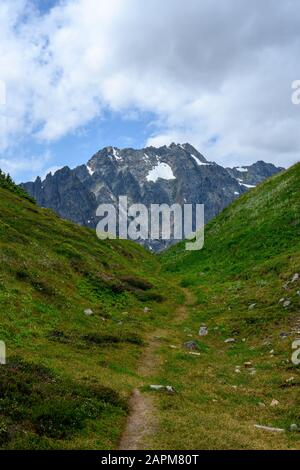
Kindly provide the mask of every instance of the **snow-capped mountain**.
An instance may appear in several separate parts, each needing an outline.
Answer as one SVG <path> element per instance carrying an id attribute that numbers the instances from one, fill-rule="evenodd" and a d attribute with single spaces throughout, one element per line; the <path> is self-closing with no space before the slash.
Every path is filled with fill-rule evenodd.
<path id="1" fill-rule="evenodd" d="M 112 203 L 117 206 L 119 196 L 127 195 L 129 204 L 142 203 L 149 207 L 151 204 L 200 203 L 205 205 L 205 221 L 210 220 L 236 198 L 266 178 L 281 170 L 272 164 L 258 162 L 250 166 L 232 168 L 224 168 L 214 162 L 209 162 L 191 144 L 172 144 L 158 148 L 150 147 L 138 150 L 130 148 L 122 149 L 111 147 L 104 148 L 94 155 L 86 164 L 72 169 L 65 167 L 52 174 L 48 174 L 45 180 L 37 178 L 35 182 L 29 182 L 22 185 L 30 195 L 35 197 L 40 206 L 51 208 L 62 217 L 92 228 L 97 226 L 96 209 L 100 203 Z M 155 250 L 160 250 L 171 242 L 154 241 L 146 244 Z"/>

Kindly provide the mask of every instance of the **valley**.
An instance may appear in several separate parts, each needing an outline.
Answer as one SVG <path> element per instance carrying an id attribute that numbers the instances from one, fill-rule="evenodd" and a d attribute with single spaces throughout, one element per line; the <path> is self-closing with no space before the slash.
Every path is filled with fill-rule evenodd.
<path id="1" fill-rule="evenodd" d="M 300 336 L 300 200 L 299 196 L 300 168 L 298 164 L 284 172 L 277 174 L 241 196 L 207 224 L 204 249 L 197 252 L 186 252 L 184 241 L 157 255 L 153 255 L 134 242 L 114 240 L 99 241 L 93 231 L 61 219 L 50 210 L 43 209 L 9 188 L 0 188 L 0 290 L 1 336 L 7 347 L 7 365 L 1 365 L 0 388 L 0 446 L 7 449 L 300 449 L 299 366 L 292 363 L 292 342 Z M 256 426 L 271 427 L 281 431 L 264 430 Z"/>

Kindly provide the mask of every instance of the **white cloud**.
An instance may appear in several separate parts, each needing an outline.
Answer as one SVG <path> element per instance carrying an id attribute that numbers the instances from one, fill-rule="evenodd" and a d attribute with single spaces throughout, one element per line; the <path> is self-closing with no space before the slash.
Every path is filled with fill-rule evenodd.
<path id="1" fill-rule="evenodd" d="M 236 0 L 188 0 L 153 0 L 146 2 L 132 0 L 66 0 L 42 16 L 34 10 L 29 0 L 2 0 L 0 6 L 0 79 L 5 81 L 7 90 L 6 123 L 0 130 L 2 149 L 10 145 L 18 136 L 31 135 L 42 141 L 53 141 L 84 125 L 108 108 L 129 115 L 137 110 L 153 112 L 157 115 L 156 129 L 147 143 L 158 144 L 189 141 L 210 159 L 225 164 L 244 164 L 261 159 L 288 166 L 299 159 L 300 137 L 298 128 L 300 107 L 291 103 L 291 82 L 299 78 L 300 16 L 297 0 L 288 0 L 284 2 Z"/>
<path id="2" fill-rule="evenodd" d="M 45 176 L 51 171 L 59 169 L 59 167 L 52 167 L 48 168 L 49 164 L 53 157 L 49 151 L 46 151 L 42 154 L 29 156 L 25 154 L 19 154 L 16 159 L 15 154 L 8 152 L 7 157 L 3 158 L 0 157 L 0 168 L 6 173 L 13 175 L 14 179 L 18 182 L 24 181 L 23 177 L 26 176 L 25 180 L 31 180 L 42 174 Z"/>

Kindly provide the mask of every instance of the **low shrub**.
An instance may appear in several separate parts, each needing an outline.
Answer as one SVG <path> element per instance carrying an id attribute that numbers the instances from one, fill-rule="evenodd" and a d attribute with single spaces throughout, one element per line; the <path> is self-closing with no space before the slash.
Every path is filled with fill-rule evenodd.
<path id="1" fill-rule="evenodd" d="M 107 406 L 115 407 L 126 412 L 127 408 L 126 404 L 113 389 L 99 385 L 88 386 L 76 383 L 67 379 L 63 379 L 52 372 L 49 368 L 31 363 L 17 357 L 10 359 L 6 366 L 1 366 L 0 381 L 0 448 L 5 446 L 14 439 L 17 443 L 21 436 L 32 435 L 53 439 L 66 439 L 76 433 L 80 432 L 86 425 L 87 420 L 99 418 Z"/>
<path id="2" fill-rule="evenodd" d="M 152 301 L 154 302 L 161 303 L 164 301 L 164 297 L 159 293 L 155 292 L 151 292 L 149 291 L 147 292 L 136 292 L 135 295 L 139 301 L 140 300 L 142 302 L 148 302 Z"/>
<path id="3" fill-rule="evenodd" d="M 87 334 L 81 338 L 88 343 L 98 345 L 112 344 L 123 343 L 128 343 L 138 345 L 142 345 L 143 341 L 141 337 L 135 333 L 125 332 L 119 335 L 113 335 L 93 333 Z"/>
<path id="4" fill-rule="evenodd" d="M 124 276 L 120 279 L 130 288 L 134 287 L 133 288 L 144 291 L 150 290 L 153 286 L 150 282 L 143 279 L 131 276 Z"/>
<path id="5" fill-rule="evenodd" d="M 32 423 L 38 435 L 45 436 L 57 439 L 63 439 L 77 432 L 83 428 L 85 420 L 87 416 L 83 409 L 79 400 L 72 401 L 60 400 L 55 401 L 51 400 L 41 404 L 33 409 Z"/>

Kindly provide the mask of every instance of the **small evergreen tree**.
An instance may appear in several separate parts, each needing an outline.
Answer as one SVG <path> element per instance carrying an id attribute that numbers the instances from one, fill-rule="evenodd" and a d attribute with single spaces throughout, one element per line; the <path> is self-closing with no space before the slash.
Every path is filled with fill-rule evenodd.
<path id="1" fill-rule="evenodd" d="M 13 180 L 9 174 L 5 174 L 0 168 L 0 188 L 2 188 L 10 191 L 18 195 L 19 196 L 24 198 L 28 200 L 33 203 L 35 203 L 35 200 L 21 187 L 16 184 Z"/>

